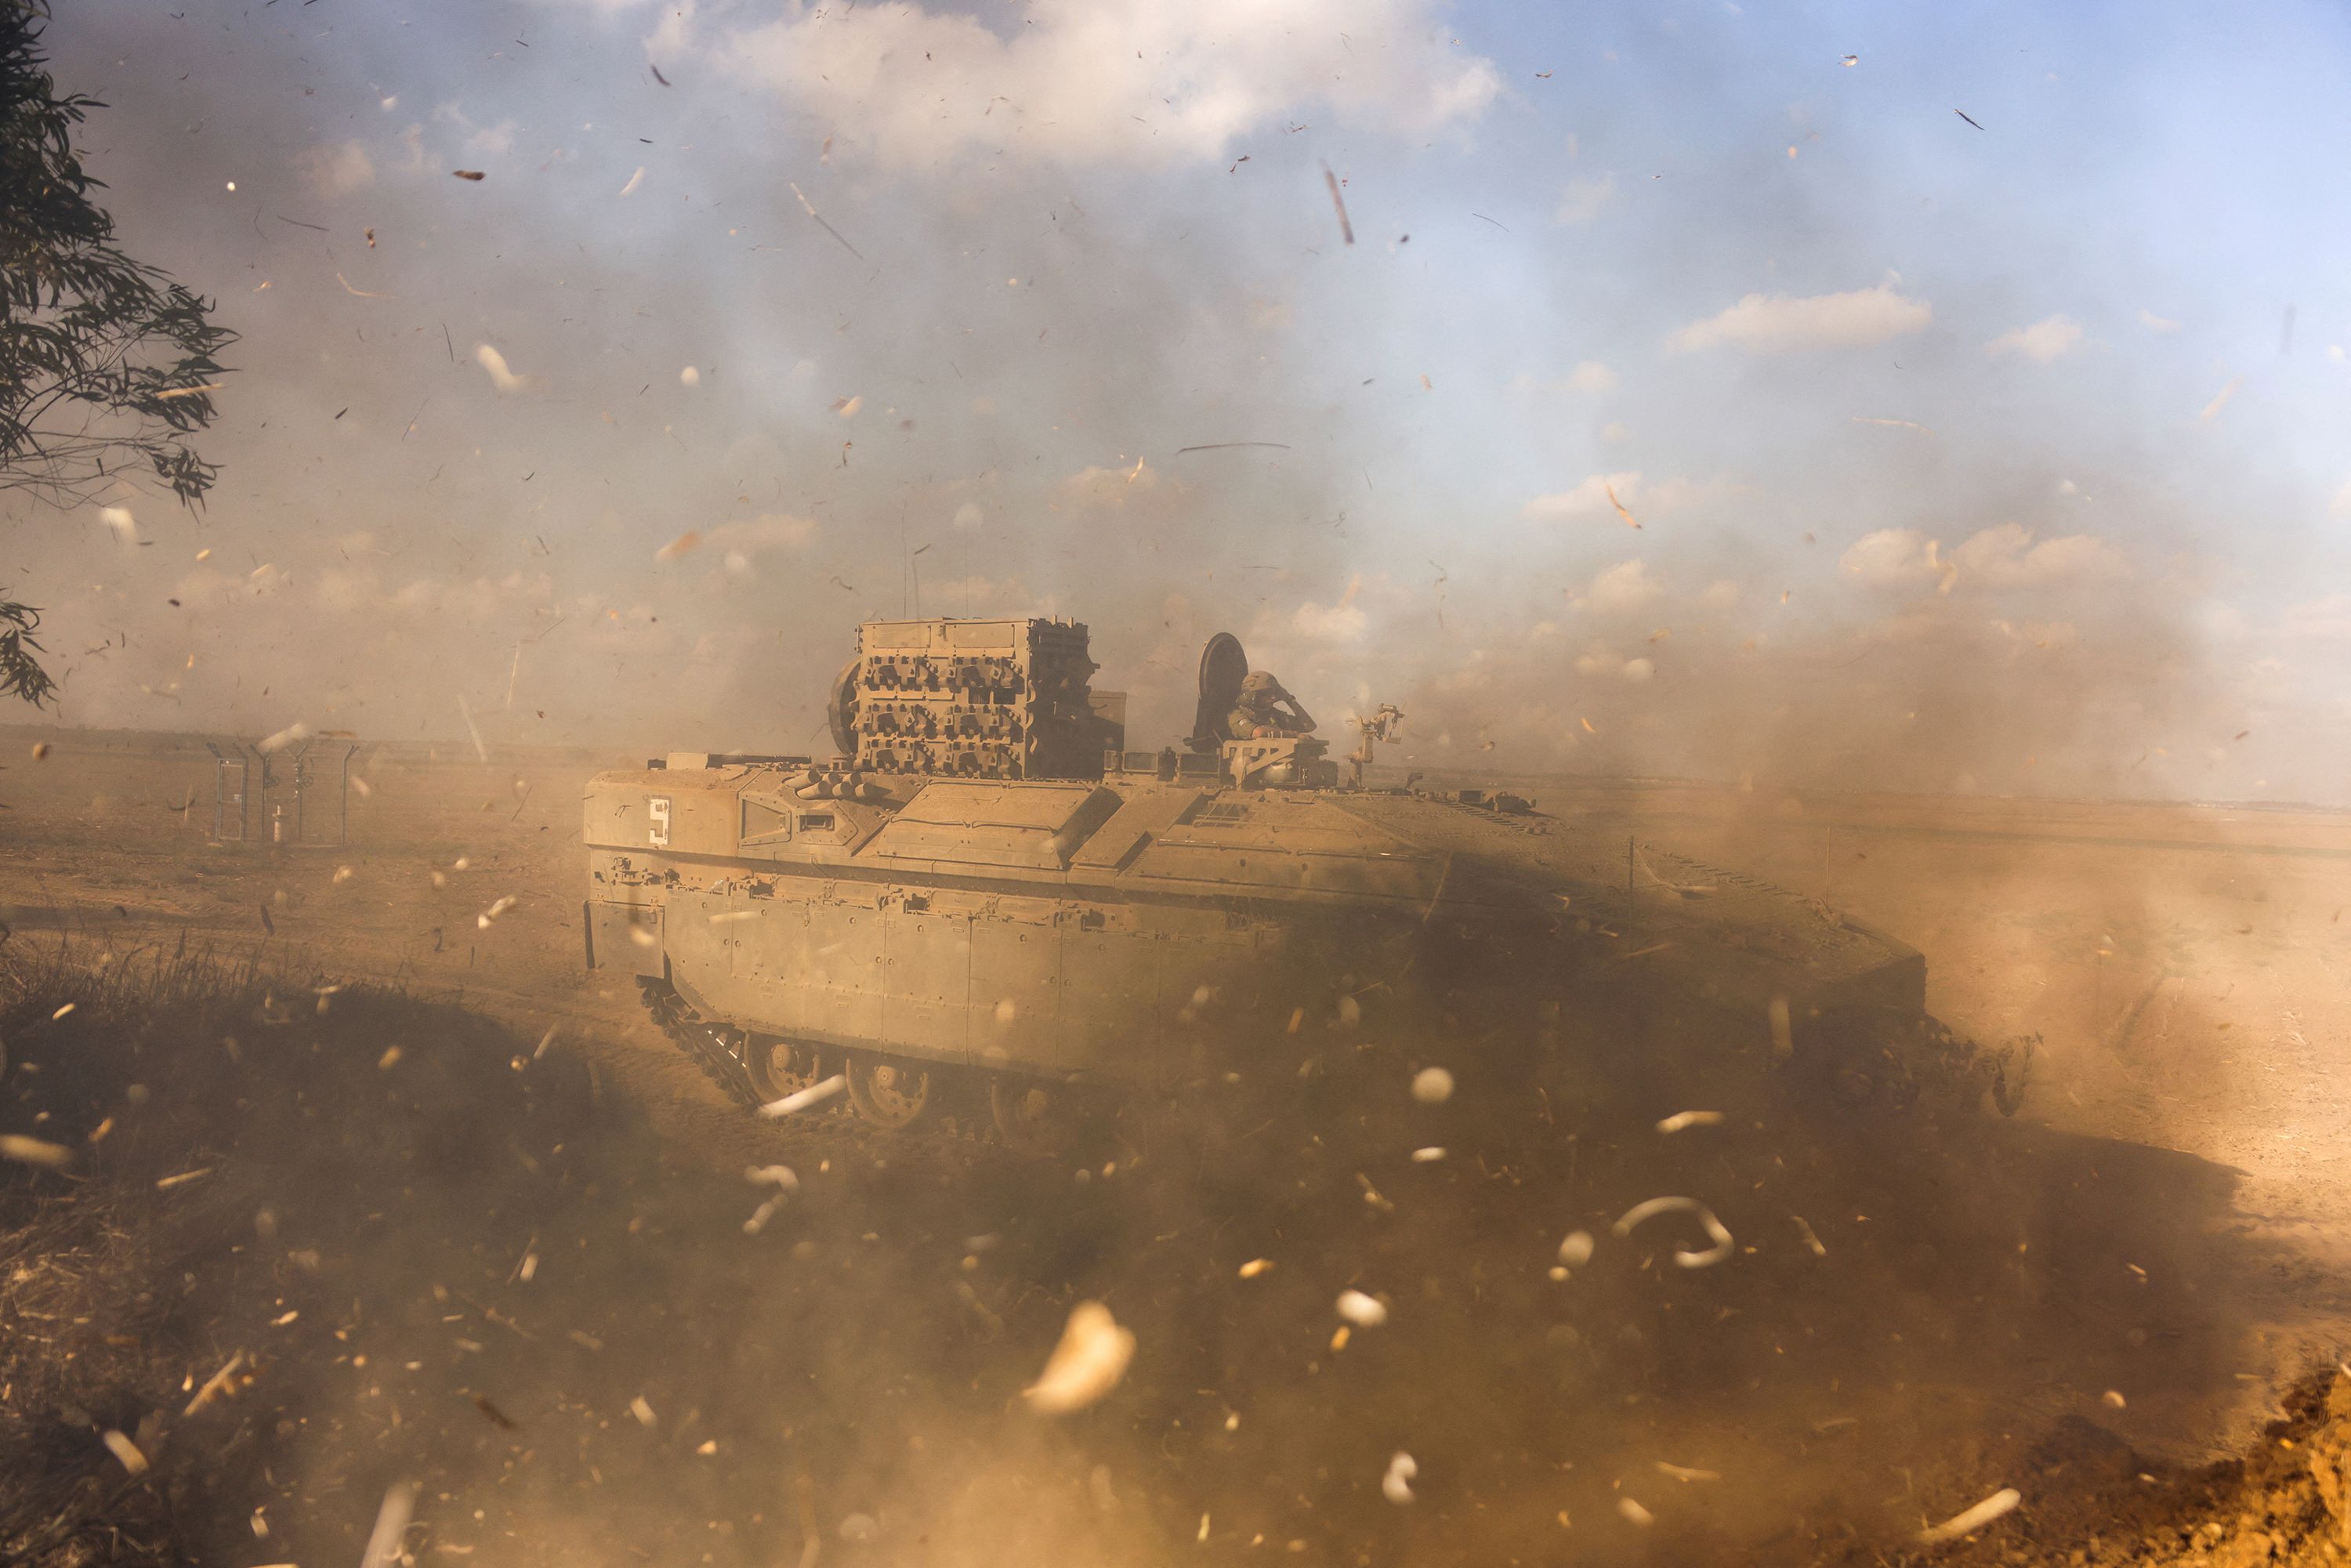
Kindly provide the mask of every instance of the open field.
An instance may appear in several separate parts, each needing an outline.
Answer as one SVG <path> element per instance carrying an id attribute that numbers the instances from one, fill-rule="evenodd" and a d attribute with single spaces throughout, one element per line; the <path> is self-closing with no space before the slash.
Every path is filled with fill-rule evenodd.
<path id="1" fill-rule="evenodd" d="M 1610 1512 L 1608 1477 L 1667 1459 L 1727 1477 L 1673 1539 L 1784 1561 L 1844 1560 L 1903 1514 L 1950 1513 L 1997 1484 L 2064 1470 L 2086 1420 L 2159 1468 L 2241 1449 L 2293 1382 L 2351 1335 L 2351 1170 L 2346 1163 L 2351 818 L 2313 811 L 1772 793 L 1664 784 L 1540 789 L 1541 804 L 1826 897 L 1926 951 L 1933 1010 L 1979 1039 L 2040 1031 L 2047 1048 L 2018 1122 L 1919 1140 L 1877 1136 L 1831 1148 L 1815 1130 L 1773 1126 L 1724 1140 L 1719 1164 L 1591 1138 L 1583 1163 L 1519 1147 L 1456 1124 L 1445 1166 L 1364 1165 L 1398 1212 L 1366 1218 L 1351 1166 L 1322 1171 L 1310 1147 L 1239 1167 L 1298 1197 L 1259 1200 L 1232 1172 L 1099 1176 L 1082 1203 L 981 1147 L 893 1146 L 832 1117 L 783 1127 L 740 1117 L 641 1019 L 632 992 L 581 975 L 578 794 L 591 768 L 632 758 L 360 748 L 345 849 L 211 842 L 212 759 L 193 740 L 0 730 L 0 914 L 14 946 L 64 931 L 120 959 L 182 941 L 261 952 L 287 973 L 385 982 L 486 1015 L 527 1045 L 552 1026 L 600 1083 L 644 1112 L 644 1159 L 710 1190 L 774 1160 L 862 1171 L 825 1222 L 828 1247 L 917 1207 L 943 1253 L 932 1281 L 915 1254 L 892 1254 L 890 1291 L 941 1289 L 958 1276 L 955 1236 L 999 1232 L 1029 1216 L 993 1304 L 1029 1372 L 1076 1293 L 1109 1299 L 1144 1338 L 1188 1346 L 1179 1364 L 1134 1375 L 1164 1417 L 1184 1383 L 1251 1411 L 1238 1448 L 1198 1434 L 1198 1414 L 1118 1440 L 1119 1486 L 1153 1443 L 1176 1458 L 1140 1539 L 1165 1545 L 1199 1506 L 1335 1562 L 1388 1519 L 1375 1493 L 1387 1447 L 1411 1442 L 1426 1474 L 1422 1560 L 1541 1560 L 1566 1511 L 1582 1557 L 1631 1558 L 1646 1540 Z M 1724 1213 L 1757 1253 L 1735 1273 L 1595 1282 L 1631 1337 L 1559 1324 L 1531 1339 L 1579 1362 L 1579 1379 L 1502 1358 L 1497 1335 L 1546 1312 L 1540 1268 L 1560 1233 L 1668 1176 L 1727 1189 L 1792 1190 Z M 1361 1381 L 1343 1397 L 1258 1315 L 1278 1300 L 1313 1318 L 1353 1269 L 1379 1275 L 1425 1317 L 1415 1365 L 1392 1325 L 1343 1364 Z M 1280 1254 L 1279 1291 L 1220 1308 L 1238 1261 Z M 1813 1276 L 1774 1203 L 1809 1214 L 1836 1275 Z M 982 1427 L 960 1406 L 900 1433 L 952 1446 Z M 1351 1435 L 1338 1480 L 1309 1456 L 1331 1440 L 1332 1402 Z M 1311 1530 L 1251 1482 L 1261 1471 L 1305 1501 Z M 883 1297 L 825 1295 L 821 1311 L 889 1314 Z M 1497 1261 L 1536 1232 L 1528 1281 Z M 1837 1512 L 1860 1522 L 1856 1545 L 1821 1523 Z M 505 897 L 519 903 L 486 928 L 477 916 Z"/>

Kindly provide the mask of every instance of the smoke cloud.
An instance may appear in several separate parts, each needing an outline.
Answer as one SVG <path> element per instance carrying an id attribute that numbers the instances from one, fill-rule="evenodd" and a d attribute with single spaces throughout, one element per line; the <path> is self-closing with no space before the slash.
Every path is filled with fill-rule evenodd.
<path id="1" fill-rule="evenodd" d="M 1965 50 L 1931 68 L 1864 49 L 1855 68 L 1732 13 L 1662 29 L 1627 9 L 1577 25 L 1427 4 L 855 8 L 597 1 L 164 21 L 122 5 L 71 8 L 50 31 L 60 82 L 103 98 L 88 145 L 132 250 L 214 296 L 242 339 L 208 453 L 225 470 L 210 511 L 192 517 L 124 488 L 138 533 L 9 502 L 13 591 L 47 609 L 72 723 L 269 733 L 297 720 L 393 739 L 457 736 L 462 697 L 495 744 L 806 747 L 861 616 L 1055 613 L 1087 622 L 1139 742 L 1184 730 L 1199 640 L 1229 628 L 1327 721 L 1398 702 L 1414 767 L 1677 772 L 1814 785 L 2342 799 L 2342 605 L 2314 587 L 2346 564 L 2325 409 L 2342 395 L 2342 287 L 2208 245 L 2264 190 L 2271 148 L 2325 143 L 2287 83 L 2235 90 L 2280 40 L 2257 30 L 2218 63 L 2157 37 L 2072 68 Z M 2049 152 L 2063 141 L 2172 183 L 2154 204 Z M 2292 298 L 2306 346 L 2281 357 L 2275 309 Z M 2126 214 L 2141 244 L 2090 243 Z M 2142 87 L 2180 81 L 2158 119 Z"/>

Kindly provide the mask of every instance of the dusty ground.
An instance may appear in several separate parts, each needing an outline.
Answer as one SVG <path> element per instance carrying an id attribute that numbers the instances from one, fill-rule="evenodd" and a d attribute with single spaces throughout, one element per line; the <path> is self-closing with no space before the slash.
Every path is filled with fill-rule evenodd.
<path id="1" fill-rule="evenodd" d="M 1935 1010 L 1982 1037 L 2040 1030 L 2050 1050 L 2020 1123 L 1888 1136 L 1778 1124 L 1677 1151 L 1588 1128 L 1571 1153 L 1490 1120 L 1412 1127 L 1454 1158 L 1415 1167 L 1386 1148 L 1152 1149 L 1141 1167 L 1087 1183 L 949 1145 L 899 1151 L 834 1124 L 778 1128 L 738 1119 L 638 1017 L 633 998 L 579 972 L 577 797 L 594 758 L 475 758 L 362 748 L 345 850 L 210 844 L 211 760 L 193 741 L 61 734 L 36 763 L 32 732 L 0 732 L 0 914 L 19 944 L 68 930 L 117 958 L 189 939 L 262 952 L 285 973 L 380 979 L 463 1004 L 509 1034 L 477 1052 L 497 1068 L 557 1026 L 560 1051 L 643 1123 L 598 1135 L 602 1184 L 669 1206 L 674 1236 L 626 1279 L 561 1287 L 580 1312 L 632 1312 L 715 1276 L 674 1366 L 695 1408 L 723 1408 L 796 1377 L 801 1421 L 747 1416 L 720 1447 L 776 1473 L 682 1491 L 656 1467 L 660 1519 L 742 1533 L 715 1561 L 788 1561 L 813 1520 L 827 1551 L 851 1552 L 835 1521 L 869 1512 L 913 1562 L 903 1526 L 937 1521 L 970 1562 L 1011 1561 L 1040 1539 L 1136 1563 L 1187 1551 L 1200 1513 L 1217 1553 L 1297 1548 L 1311 1561 L 1687 1560 L 1696 1552 L 1797 1563 L 1898 1552 L 1905 1531 L 2012 1483 L 2027 1503 L 1981 1546 L 2082 1547 L 2082 1500 L 2116 1482 L 2186 1497 L 2190 1467 L 2255 1442 L 2293 1382 L 2343 1339 L 2350 1227 L 2340 1144 L 2351 821 L 2324 813 L 1776 795 L 1668 786 L 1537 790 L 1546 810 L 1593 812 L 1661 842 L 1829 896 L 1925 949 Z M 1568 1295 L 1542 1274 L 1562 1231 L 1590 1227 L 1667 1182 L 1704 1186 L 1750 1253 L 1703 1275 L 1657 1268 L 1652 1249 L 1608 1249 Z M 1041 1434 L 1002 1410 L 1080 1295 L 1108 1300 L 1144 1344 L 1123 1406 Z M 778 1261 L 742 1259 L 743 1168 L 779 1161 L 841 1177 L 830 1198 L 795 1200 L 806 1239 L 859 1259 L 845 1286 L 817 1291 Z M 833 1357 L 744 1371 L 743 1270 Z M 1331 1296 L 1351 1283 L 1390 1296 L 1395 1321 L 1332 1354 Z M 628 1423 L 627 1396 L 538 1368 L 545 1402 Z M 808 1513 L 763 1497 L 801 1427 L 827 1433 L 825 1462 L 799 1461 Z M 445 1227 L 502 1281 L 528 1239 Z M 572 1204 L 531 1218 L 593 1248 L 612 1209 Z M 1403 1511 L 1378 1497 L 1394 1450 L 1416 1454 L 1420 1500 Z M 374 1500 L 338 1496 L 331 1528 L 364 1533 Z M 1029 1534 L 978 1500 L 1028 1498 Z M 1243 1292 L 1233 1270 L 1260 1254 L 1280 1266 Z M 1791 1214 L 1805 1214 L 1827 1256 L 1799 1246 Z M 486 931 L 475 916 L 503 896 L 521 902 Z M 386 1281 L 356 1279 L 357 1322 Z M 1644 1529 L 1617 1511 L 1630 1495 L 1656 1517 Z M 534 1484 L 601 1485 L 557 1467 Z M 278 1562 L 261 1542 L 220 1562 Z M 1395 1206 L 1364 1207 L 1359 1168 Z M 439 1503 L 434 1544 L 461 1541 Z M 421 1437 L 417 1465 L 453 1462 Z"/>

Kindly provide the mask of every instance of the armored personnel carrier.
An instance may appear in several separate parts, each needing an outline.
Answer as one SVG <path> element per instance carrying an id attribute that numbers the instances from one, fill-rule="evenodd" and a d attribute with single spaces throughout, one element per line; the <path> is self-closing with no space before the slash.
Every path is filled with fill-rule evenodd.
<path id="1" fill-rule="evenodd" d="M 1648 1098 L 1666 1108 L 1689 1077 L 1809 1082 L 1844 1097 L 1907 1102 L 1923 1092 L 2012 1105 L 2016 1054 L 1980 1052 L 1926 1017 L 1921 954 L 1813 900 L 1545 811 L 1508 793 L 1369 788 L 1364 766 L 1403 717 L 1391 706 L 1364 720 L 1345 777 L 1301 712 L 1261 714 L 1247 704 L 1270 687 L 1228 634 L 1203 652 L 1195 732 L 1181 748 L 1127 749 L 1122 695 L 1094 691 L 1085 626 L 1052 619 L 870 622 L 830 701 L 832 757 L 680 754 L 593 778 L 585 799 L 587 965 L 634 977 L 664 1030 L 745 1107 L 770 1105 L 841 1076 L 857 1115 L 894 1129 L 943 1113 L 990 1116 L 1008 1142 L 1041 1145 L 1094 1096 L 1181 1092 L 1212 1075 L 1280 1069 L 1332 1033 L 1442 1036 L 1455 1069 Z"/>

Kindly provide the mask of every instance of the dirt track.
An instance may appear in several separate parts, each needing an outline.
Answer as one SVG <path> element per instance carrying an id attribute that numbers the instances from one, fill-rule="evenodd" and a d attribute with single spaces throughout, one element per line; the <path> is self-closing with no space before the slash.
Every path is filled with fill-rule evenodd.
<path id="1" fill-rule="evenodd" d="M 1127 1302 L 1148 1341 L 1191 1337 L 1180 1375 L 1269 1401 L 1247 1429 L 1274 1446 L 1227 1446 L 1207 1491 L 1268 1513 L 1280 1510 L 1249 1482 L 1279 1473 L 1302 1498 L 1374 1484 L 1388 1447 L 1409 1443 L 1431 1477 L 1427 1493 L 1486 1546 L 1534 1548 L 1572 1511 L 1583 1552 L 1633 1552 L 1641 1539 L 1606 1511 L 1628 1470 L 1690 1500 L 1672 1522 L 1684 1540 L 1793 1561 L 1837 1555 L 1846 1525 L 1863 1538 L 2030 1473 L 2036 1448 L 2067 1417 L 2095 1422 L 2146 1456 L 2192 1462 L 2244 1442 L 2288 1381 L 2341 1339 L 2351 1318 L 2346 1173 L 2340 1145 L 2350 821 L 2319 813 L 1813 798 L 1660 787 L 1545 798 L 1838 902 L 1927 952 L 1931 1004 L 1960 1029 L 1990 1038 L 2039 1030 L 2050 1047 L 2032 1102 L 2016 1126 L 1795 1157 L 1811 1145 L 1787 1128 L 1727 1139 L 1708 1158 L 1594 1140 L 1579 1167 L 1498 1139 L 1491 1166 L 1465 1164 L 1482 1131 L 1458 1126 L 1443 1167 L 1365 1166 L 1397 1213 L 1368 1231 L 1352 1167 L 1319 1169 L 1312 1148 L 1281 1153 L 1296 1197 L 1270 1209 L 1249 1183 L 1275 1179 L 1276 1164 L 1104 1185 L 1126 1195 L 1030 1230 L 1015 1273 L 1053 1298 L 1077 1289 Z M 773 1129 L 735 1115 L 636 1014 L 632 995 L 584 983 L 578 966 L 578 758 L 510 766 L 361 751 L 373 793 L 354 802 L 345 852 L 209 846 L 210 760 L 201 751 L 55 736 L 48 758 L 7 735 L 0 916 L 26 940 L 68 927 L 122 952 L 180 936 L 291 948 L 320 971 L 459 998 L 533 1040 L 551 1023 L 623 1094 L 646 1107 L 661 1160 L 731 1178 L 747 1164 L 880 1158 L 866 1218 L 967 1186 L 984 1152 L 893 1158 L 889 1146 L 838 1125 Z M 1722 1200 L 1726 1218 L 1758 1252 L 1718 1281 L 1646 1271 L 1600 1277 L 1578 1312 L 1562 1316 L 1540 1280 L 1558 1232 L 1673 1176 L 1763 1196 Z M 1365 1270 L 1426 1304 L 1415 1334 L 1366 1337 L 1345 1393 L 1299 1368 L 1326 1333 L 1333 1281 Z M 1246 1255 L 1281 1250 L 1276 1290 L 1225 1302 L 1231 1269 Z M 1826 1274 L 1807 1275 L 1786 1207 L 1802 1203 L 1828 1251 Z M 1729 1478 L 1701 1503 L 1649 1461 L 1703 1467 Z M 1613 1414 L 1567 1419 L 1558 1403 L 1605 1398 Z M 1016 1324 L 1032 1336 L 1058 1320 L 1040 1301 Z M 475 919 L 495 899 L 521 903 L 486 930 Z"/>

